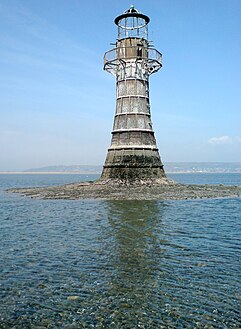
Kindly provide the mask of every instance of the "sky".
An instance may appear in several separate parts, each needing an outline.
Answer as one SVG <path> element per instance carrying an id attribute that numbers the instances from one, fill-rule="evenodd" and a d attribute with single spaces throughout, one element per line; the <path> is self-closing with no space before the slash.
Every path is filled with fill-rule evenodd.
<path id="1" fill-rule="evenodd" d="M 109 43 L 116 43 L 117 29 L 113 19 L 131 6 L 132 1 L 120 0 L 85 1 L 81 0 L 0 0 L 0 171 L 10 171 L 54 165 L 100 165 L 104 163 L 111 138 L 111 133 L 115 109 L 115 78 L 103 70 L 103 54 L 114 46 Z M 149 30 L 149 38 L 163 55 L 163 68 L 150 77 L 150 96 L 152 120 L 158 146 L 163 163 L 172 162 L 241 162 L 241 39 L 240 0 L 137 0 L 132 2 L 137 9 L 150 17 Z"/>

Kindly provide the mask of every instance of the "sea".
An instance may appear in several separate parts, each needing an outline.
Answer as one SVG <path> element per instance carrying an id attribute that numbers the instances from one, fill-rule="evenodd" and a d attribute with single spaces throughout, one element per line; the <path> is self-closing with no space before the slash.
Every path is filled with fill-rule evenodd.
<path id="1" fill-rule="evenodd" d="M 6 192 L 7 188 L 59 185 L 78 181 L 93 180 L 98 177 L 94 175 L 62 174 L 0 174 L 0 328 L 52 329 L 57 328 L 197 328 L 241 328 L 241 198 L 164 201 L 51 200 L 34 199 Z M 169 174 L 168 176 L 178 182 L 196 184 L 212 184 L 241 185 L 241 174 L 190 174 Z"/>

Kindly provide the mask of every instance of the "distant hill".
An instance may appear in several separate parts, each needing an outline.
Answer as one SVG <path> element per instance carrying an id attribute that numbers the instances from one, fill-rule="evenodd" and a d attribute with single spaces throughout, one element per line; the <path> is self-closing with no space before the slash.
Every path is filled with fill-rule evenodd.
<path id="1" fill-rule="evenodd" d="M 241 163 L 204 162 L 165 162 L 164 165 L 165 171 L 168 173 L 241 173 Z M 100 174 L 102 171 L 102 166 L 92 165 L 73 165 L 71 166 L 57 165 L 55 166 L 50 166 L 38 168 L 33 168 L 23 171 L 26 172 L 54 173 L 68 173 L 89 174 Z"/>
<path id="2" fill-rule="evenodd" d="M 166 172 L 169 173 L 241 173 L 241 163 L 233 162 L 235 163 L 221 162 L 168 162 L 163 164 Z"/>
<path id="3" fill-rule="evenodd" d="M 26 172 L 31 172 L 48 173 L 46 172 L 55 173 L 70 173 L 89 174 L 100 174 L 102 170 L 102 166 L 88 165 L 73 165 L 69 166 L 61 165 L 58 165 L 54 166 L 49 166 L 37 168 L 33 168 L 25 170 L 23 171 Z"/>

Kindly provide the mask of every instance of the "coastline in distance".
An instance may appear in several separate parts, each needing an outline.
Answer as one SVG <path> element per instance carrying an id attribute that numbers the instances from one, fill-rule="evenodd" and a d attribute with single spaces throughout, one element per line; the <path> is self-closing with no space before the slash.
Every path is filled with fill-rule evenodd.
<path id="1" fill-rule="evenodd" d="M 165 173 L 241 173 L 241 163 L 237 162 L 168 162 L 164 163 Z M 48 166 L 37 168 L 31 168 L 26 170 L 20 171 L 4 171 L 0 172 L 2 174 L 50 174 L 100 174 L 102 171 L 102 165 L 69 165 L 71 166 L 63 165 L 58 165 L 54 166 Z"/>

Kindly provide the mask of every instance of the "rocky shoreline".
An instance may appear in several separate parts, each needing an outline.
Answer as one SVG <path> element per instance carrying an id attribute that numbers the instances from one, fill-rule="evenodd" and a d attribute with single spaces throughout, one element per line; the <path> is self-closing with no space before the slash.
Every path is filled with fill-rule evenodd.
<path id="1" fill-rule="evenodd" d="M 61 186 L 42 187 L 32 188 L 17 188 L 9 189 L 8 192 L 16 193 L 33 198 L 44 199 L 67 199 L 71 200 L 86 199 L 119 200 L 178 200 L 193 199 L 216 198 L 231 198 L 241 197 L 241 186 L 211 185 L 210 184 L 200 185 L 180 184 L 166 179 L 159 182 L 140 182 L 131 184 L 127 184 L 122 182 L 111 182 L 105 181 L 87 182 L 83 182 L 68 184 Z"/>

